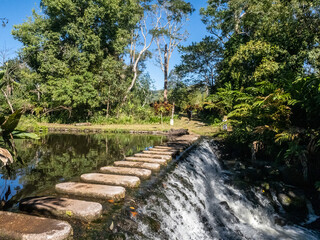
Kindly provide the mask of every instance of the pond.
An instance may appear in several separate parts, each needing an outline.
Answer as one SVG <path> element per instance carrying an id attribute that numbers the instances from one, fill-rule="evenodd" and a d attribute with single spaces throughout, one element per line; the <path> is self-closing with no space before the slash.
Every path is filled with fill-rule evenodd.
<path id="1" fill-rule="evenodd" d="M 17 202 L 23 198 L 39 195 L 46 195 L 54 193 L 54 185 L 59 182 L 70 181 L 68 180 L 78 181 L 81 174 L 99 170 L 100 167 L 112 164 L 114 161 L 121 160 L 126 156 L 139 152 L 147 147 L 160 144 L 166 140 L 166 136 L 146 135 L 118 134 L 49 134 L 38 140 L 15 140 L 15 143 L 19 157 L 19 159 L 7 169 L 3 168 L 0 172 L 0 188 L 1 208 L 5 210 L 17 211 Z"/>

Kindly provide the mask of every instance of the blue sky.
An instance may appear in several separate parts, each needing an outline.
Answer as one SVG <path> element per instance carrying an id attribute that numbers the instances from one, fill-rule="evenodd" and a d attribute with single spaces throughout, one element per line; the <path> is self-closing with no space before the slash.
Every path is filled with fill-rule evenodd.
<path id="1" fill-rule="evenodd" d="M 4 28 L 0 26 L 0 50 L 8 49 L 11 56 L 14 56 L 19 49 L 23 45 L 18 41 L 14 40 L 11 34 L 11 31 L 14 25 L 22 23 L 30 16 L 32 15 L 32 9 L 36 9 L 37 12 L 41 11 L 39 5 L 40 0 L 0 0 L 1 7 L 0 10 L 0 17 L 6 17 L 9 21 L 8 25 Z M 182 45 L 188 45 L 192 42 L 196 42 L 201 40 L 207 33 L 205 27 L 205 25 L 201 22 L 201 18 L 199 14 L 199 9 L 206 6 L 206 0 L 189 0 L 192 4 L 196 11 L 192 15 L 189 22 L 187 23 L 186 27 L 189 34 L 187 41 L 183 42 Z M 154 81 L 155 89 L 163 89 L 163 74 L 156 62 L 155 59 L 150 59 L 147 63 L 147 70 Z M 170 61 L 170 71 L 177 64 L 180 62 L 179 52 L 175 51 Z"/>

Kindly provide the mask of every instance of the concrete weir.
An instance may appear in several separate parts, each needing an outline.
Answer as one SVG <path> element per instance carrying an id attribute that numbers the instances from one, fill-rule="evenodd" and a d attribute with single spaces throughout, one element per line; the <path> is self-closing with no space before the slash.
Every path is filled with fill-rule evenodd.
<path id="1" fill-rule="evenodd" d="M 117 161 L 113 163 L 115 164 L 114 165 L 118 167 L 124 167 L 141 168 L 148 169 L 154 171 L 159 171 L 161 166 L 157 163 L 140 162 L 128 161 Z"/>
<path id="2" fill-rule="evenodd" d="M 82 181 L 90 183 L 104 184 L 111 185 L 117 185 L 130 188 L 135 188 L 139 186 L 140 185 L 140 181 L 139 177 L 134 176 L 114 175 L 110 174 L 92 173 L 87 173 L 89 174 L 84 174 L 80 177 Z"/>
<path id="3" fill-rule="evenodd" d="M 118 174 L 125 175 L 131 175 L 136 176 L 142 179 L 148 179 L 151 175 L 151 170 L 147 169 L 136 168 L 124 167 L 119 167 L 108 166 L 100 168 L 100 171 L 104 173 Z"/>
<path id="4" fill-rule="evenodd" d="M 153 163 L 157 163 L 161 165 L 165 165 L 167 164 L 167 160 L 163 159 L 158 159 L 143 157 L 126 157 L 125 160 L 129 161 L 144 162 Z"/>
<path id="5" fill-rule="evenodd" d="M 63 218 L 73 218 L 89 222 L 97 219 L 101 216 L 102 212 L 102 206 L 100 203 L 78 200 L 65 198 L 51 197 L 37 197 L 31 198 L 21 200 L 19 205 L 19 209 L 26 212 L 34 212 L 40 214 L 47 214 Z"/>
<path id="6" fill-rule="evenodd" d="M 152 154 L 142 153 L 138 153 L 133 155 L 136 157 L 143 158 L 150 158 L 161 159 L 170 160 L 173 158 L 169 155 L 162 155 Z"/>
<path id="7" fill-rule="evenodd" d="M 67 194 L 83 197 L 94 198 L 98 199 L 113 200 L 117 201 L 123 199 L 125 196 L 125 188 L 118 186 L 101 185 L 97 184 L 92 184 L 73 182 L 64 182 L 66 183 L 61 183 L 56 185 L 55 188 L 58 193 L 62 193 Z"/>
<path id="8" fill-rule="evenodd" d="M 7 212 L 0 211 L 0 239 L 13 239 L 36 240 L 43 240 L 47 239 L 56 240 L 61 240 L 69 238 L 72 233 L 72 228 L 69 223 L 64 221 L 46 218 L 33 216 L 22 214 Z"/>

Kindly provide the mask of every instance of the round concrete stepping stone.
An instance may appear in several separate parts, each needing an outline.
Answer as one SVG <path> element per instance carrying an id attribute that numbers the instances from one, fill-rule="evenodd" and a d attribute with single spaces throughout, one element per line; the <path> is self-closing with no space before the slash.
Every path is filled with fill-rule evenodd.
<path id="1" fill-rule="evenodd" d="M 56 185 L 55 188 L 57 192 L 62 193 L 85 197 L 101 199 L 108 199 L 117 201 L 123 199 L 125 196 L 125 188 L 124 188 L 120 186 L 112 186 L 96 184 L 81 183 L 73 182 L 64 182 L 66 183 L 61 183 Z"/>
<path id="2" fill-rule="evenodd" d="M 125 167 L 142 168 L 149 169 L 153 171 L 159 171 L 161 166 L 159 165 L 161 164 L 155 163 L 140 162 L 128 161 L 116 161 L 115 160 L 114 165 L 120 167 Z"/>
<path id="3" fill-rule="evenodd" d="M 52 197 L 38 197 L 25 199 L 20 201 L 19 206 L 20 210 L 28 212 L 36 212 L 41 214 L 48 213 L 55 216 L 65 218 L 72 218 L 81 220 L 86 221 L 92 221 L 99 218 L 102 213 L 102 206 L 100 203 L 64 198 Z"/>
<path id="4" fill-rule="evenodd" d="M 92 173 L 87 173 L 89 174 L 84 174 L 80 177 L 82 181 L 92 183 L 115 185 L 119 185 L 125 187 L 134 188 L 139 186 L 140 184 L 140 180 L 138 177 L 134 176 L 114 175 L 110 174 Z"/>
<path id="5" fill-rule="evenodd" d="M 136 157 L 144 158 L 148 158 L 163 159 L 167 160 L 167 161 L 172 159 L 173 158 L 169 155 L 162 155 L 152 154 L 142 153 L 138 153 L 133 155 Z"/>
<path id="6" fill-rule="evenodd" d="M 134 157 L 126 157 L 125 160 L 130 161 L 142 162 L 157 163 L 161 165 L 165 165 L 167 164 L 167 160 L 165 159 L 158 159 L 150 158 Z"/>
<path id="7" fill-rule="evenodd" d="M 164 152 L 155 150 L 149 149 L 151 150 L 144 150 L 143 153 L 151 154 L 164 155 L 169 155 L 171 156 L 175 154 L 175 152 L 163 151 Z"/>
<path id="8" fill-rule="evenodd" d="M 48 218 L 38 217 L 22 214 L 7 212 L 0 211 L 0 239 L 12 239 L 35 240 L 43 240 L 47 239 L 54 240 L 60 240 L 67 239 L 72 233 L 72 228 L 68 222 L 62 221 Z"/>
<path id="9" fill-rule="evenodd" d="M 118 174 L 125 175 L 131 175 L 140 177 L 142 179 L 148 179 L 151 175 L 152 174 L 151 170 L 147 169 L 135 168 L 119 167 L 108 166 L 100 168 L 100 171 L 104 173 Z"/>

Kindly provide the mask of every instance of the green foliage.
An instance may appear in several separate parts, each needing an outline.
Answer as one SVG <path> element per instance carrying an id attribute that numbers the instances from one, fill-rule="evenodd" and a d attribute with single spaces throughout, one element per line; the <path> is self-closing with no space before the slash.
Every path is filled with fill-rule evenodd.
<path id="1" fill-rule="evenodd" d="M 281 162 L 300 167 L 306 180 L 319 180 L 319 176 L 310 176 L 314 167 L 319 169 L 315 159 L 319 152 L 319 148 L 317 144 L 319 137 L 320 97 L 319 52 L 319 33 L 317 29 L 320 23 L 320 2 L 294 0 L 289 2 L 278 0 L 255 1 L 233 0 L 227 1 L 209 0 L 207 8 L 201 10 L 203 21 L 212 35 L 214 40 L 223 44 L 223 52 L 222 57 L 216 65 L 216 89 L 212 95 L 208 97 L 204 107 L 220 118 L 227 114 L 228 118 L 227 123 L 232 126 L 232 133 L 228 135 L 230 140 L 247 147 L 247 153 L 257 142 L 268 159 L 276 159 Z"/>
<path id="2" fill-rule="evenodd" d="M 67 119 L 71 117 L 74 120 L 85 120 L 92 116 L 94 110 L 102 110 L 108 101 L 109 108 L 115 110 L 124 94 L 126 85 L 130 80 L 124 63 L 121 59 L 130 40 L 132 30 L 143 14 L 143 10 L 138 0 L 126 1 L 115 0 L 109 1 L 98 1 L 41 0 L 42 15 L 33 12 L 33 17 L 28 19 L 25 23 L 15 26 L 12 32 L 15 38 L 23 43 L 21 55 L 30 68 L 24 68 L 21 74 L 26 87 L 34 109 L 38 109 L 37 115 L 49 115 L 51 119 L 63 118 Z M 61 110 L 66 111 L 61 114 Z"/>
<path id="3" fill-rule="evenodd" d="M 179 52 L 182 53 L 181 57 L 182 61 L 180 65 L 175 66 L 175 71 L 180 77 L 184 78 L 187 83 L 197 84 L 199 86 L 204 86 L 209 94 L 209 89 L 213 92 L 215 81 L 215 71 L 218 63 L 221 59 L 222 55 L 222 48 L 221 43 L 217 40 L 208 36 L 203 38 L 201 42 L 197 43 L 193 43 L 190 45 L 185 47 L 181 46 L 179 48 Z"/>

